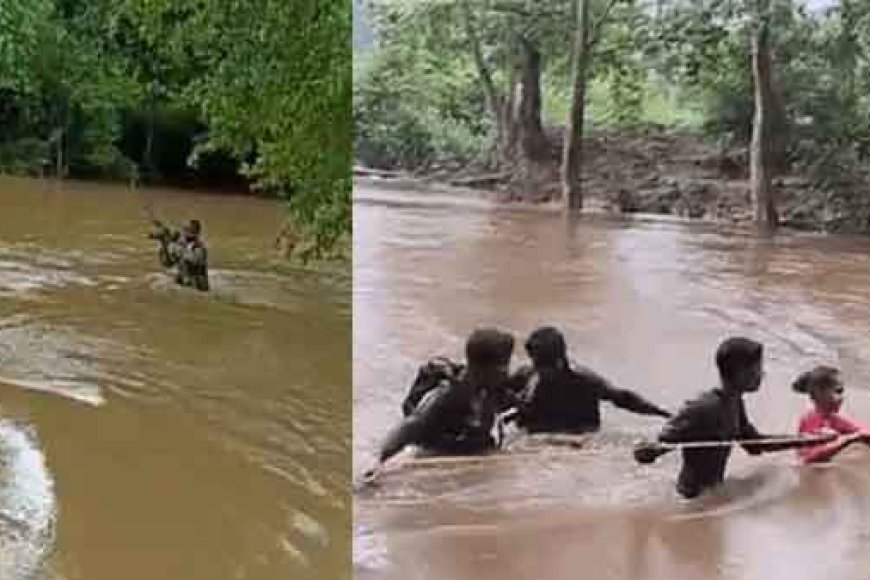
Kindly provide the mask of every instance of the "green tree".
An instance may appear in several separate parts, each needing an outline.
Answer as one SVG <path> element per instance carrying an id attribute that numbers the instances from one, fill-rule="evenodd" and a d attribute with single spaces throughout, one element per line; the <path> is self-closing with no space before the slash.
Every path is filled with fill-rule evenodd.
<path id="1" fill-rule="evenodd" d="M 188 137 L 198 145 L 189 158 L 192 165 L 213 153 L 230 153 L 256 188 L 287 196 L 294 220 L 310 238 L 303 257 L 325 257 L 350 232 L 351 90 L 351 16 L 345 1 L 194 0 L 35 0 L 31 2 L 0 1 L 0 160 L 6 170 L 14 164 L 7 157 L 23 158 L 25 165 L 40 165 L 50 155 L 56 175 L 118 174 L 131 168 L 120 149 L 140 118 L 144 123 L 142 152 L 133 154 L 148 178 L 158 178 L 158 161 L 161 157 L 159 127 L 184 115 Z M 23 139 L 39 147 L 22 147 Z"/>
<path id="2" fill-rule="evenodd" d="M 147 40 L 169 61 L 180 64 L 190 74 L 175 87 L 176 98 L 196 106 L 208 126 L 208 133 L 193 155 L 217 149 L 228 150 L 243 162 L 243 172 L 254 180 L 259 187 L 287 195 L 294 218 L 314 242 L 308 249 L 310 257 L 322 257 L 350 230 L 351 93 L 351 14 L 343 0 L 308 1 L 252 0 L 242 3 L 235 0 L 209 0 L 194 2 L 124 0 L 123 9 L 137 24 Z"/>

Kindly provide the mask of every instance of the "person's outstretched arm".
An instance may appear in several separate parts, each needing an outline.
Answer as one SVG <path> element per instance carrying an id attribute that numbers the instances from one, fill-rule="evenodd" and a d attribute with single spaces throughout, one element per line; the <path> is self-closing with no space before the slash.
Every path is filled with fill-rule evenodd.
<path id="1" fill-rule="evenodd" d="M 696 440 L 702 435 L 706 421 L 706 408 L 701 401 L 692 401 L 684 405 L 680 411 L 667 422 L 658 436 L 657 441 L 649 442 L 644 442 L 635 447 L 634 454 L 635 460 L 640 463 L 652 463 L 659 457 L 673 450 L 673 448 L 660 445 L 660 443 L 674 444 Z"/>
<path id="2" fill-rule="evenodd" d="M 418 440 L 423 426 L 424 421 L 419 416 L 411 415 L 403 420 L 389 432 L 380 448 L 378 458 L 378 463 L 383 464 L 391 458 L 399 453 L 407 446 Z"/>
<path id="3" fill-rule="evenodd" d="M 446 402 L 450 392 L 448 384 L 431 391 L 425 395 L 410 415 L 406 417 L 388 433 L 379 451 L 378 462 L 381 465 L 400 452 L 407 446 L 419 442 L 427 431 L 436 427 L 435 423 L 439 410 Z"/>
<path id="4" fill-rule="evenodd" d="M 828 443 L 836 439 L 836 434 L 799 437 L 791 435 L 773 435 L 760 433 L 748 418 L 744 407 L 741 402 L 740 413 L 740 438 L 746 440 L 754 440 L 758 442 L 746 443 L 742 445 L 745 451 L 753 456 L 763 453 L 783 451 L 806 448 Z"/>
<path id="5" fill-rule="evenodd" d="M 818 463 L 827 462 L 848 447 L 855 443 L 861 442 L 866 444 L 870 443 L 870 436 L 862 433 L 856 433 L 840 437 L 828 443 L 816 444 L 802 448 L 798 452 L 799 456 L 804 463 Z"/>
<path id="6" fill-rule="evenodd" d="M 625 410 L 639 414 L 657 416 L 665 418 L 671 418 L 672 414 L 668 411 L 654 404 L 632 390 L 615 388 L 612 384 L 602 377 L 586 369 L 584 369 L 576 372 L 585 376 L 588 380 L 593 381 L 599 385 L 599 395 L 602 399 L 610 401 L 616 406 Z"/>
<path id="7" fill-rule="evenodd" d="M 831 421 L 833 429 L 842 436 L 828 443 L 818 444 L 798 450 L 798 455 L 804 463 L 819 463 L 826 462 L 854 443 L 862 443 L 870 445 L 870 435 L 867 428 L 863 425 L 852 421 L 843 416 L 835 415 Z M 810 435 L 817 434 L 813 422 L 801 418 L 797 431 L 802 435 Z"/>

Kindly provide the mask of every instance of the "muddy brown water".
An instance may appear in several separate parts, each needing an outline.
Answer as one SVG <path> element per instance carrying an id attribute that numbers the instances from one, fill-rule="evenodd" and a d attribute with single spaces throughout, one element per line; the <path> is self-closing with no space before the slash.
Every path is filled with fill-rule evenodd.
<path id="1" fill-rule="evenodd" d="M 270 262 L 272 243 L 284 211 L 278 202 L 157 189 L 130 192 L 126 187 L 70 182 L 58 187 L 49 182 L 0 177 L 0 519 L 0 579 L 93 580 L 193 580 L 307 578 L 331 580 L 348 576 L 349 559 L 350 351 L 349 281 L 345 278 L 295 272 L 279 274 Z M 146 237 L 145 204 L 168 221 L 200 217 L 210 249 L 213 291 L 208 296 L 174 287 L 157 266 L 155 247 Z"/>
<path id="2" fill-rule="evenodd" d="M 870 423 L 870 238 L 783 233 L 770 240 L 732 227 L 654 219 L 568 219 L 547 211 L 524 211 L 366 187 L 358 188 L 354 208 L 354 474 L 367 467 L 385 431 L 400 417 L 399 404 L 421 360 L 437 353 L 461 358 L 463 339 L 476 324 L 500 324 L 523 337 L 538 324 L 553 323 L 564 329 L 573 358 L 671 408 L 716 383 L 713 349 L 727 335 L 740 334 L 762 340 L 766 347 L 766 376 L 761 391 L 747 398 L 748 413 L 760 429 L 773 433 L 792 433 L 808 402 L 788 389 L 797 373 L 820 363 L 839 365 L 848 382 L 844 413 Z M 694 502 L 679 501 L 673 489 L 679 458 L 669 455 L 652 466 L 637 466 L 629 457 L 632 441 L 657 433 L 661 420 L 631 414 L 603 405 L 604 429 L 580 452 L 546 450 L 497 460 L 409 465 L 407 456 L 398 458 L 376 487 L 355 494 L 353 575 L 358 579 L 474 580 L 579 579 L 862 580 L 870 567 L 870 449 L 851 449 L 826 468 L 799 467 L 791 452 L 753 458 L 735 450 L 724 487 Z"/>

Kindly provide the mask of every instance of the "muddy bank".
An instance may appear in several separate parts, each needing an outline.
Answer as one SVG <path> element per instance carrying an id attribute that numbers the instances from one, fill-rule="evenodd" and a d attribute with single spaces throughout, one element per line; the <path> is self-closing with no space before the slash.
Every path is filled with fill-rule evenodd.
<path id="1" fill-rule="evenodd" d="M 686 217 L 691 219 L 742 222 L 752 220 L 752 206 L 749 185 L 748 153 L 745 148 L 724 148 L 697 134 L 650 130 L 633 134 L 602 132 L 591 135 L 584 141 L 585 161 L 583 171 L 585 206 L 616 213 L 646 213 Z M 354 171 L 357 180 L 383 188 L 441 193 L 446 191 L 506 203 L 558 203 L 560 196 L 559 162 L 561 158 L 562 136 L 560 131 L 552 130 L 547 133 L 550 144 L 549 161 L 538 167 L 531 181 L 520 179 L 516 171 L 495 169 L 478 162 L 467 163 L 457 160 L 441 160 L 414 171 L 401 171 L 356 167 Z M 841 200 L 832 204 L 831 195 L 814 188 L 804 168 L 794 168 L 792 172 L 775 180 L 774 185 L 780 200 L 781 221 L 784 225 L 804 229 L 843 231 L 867 231 L 867 224 L 854 218 L 857 201 Z"/>

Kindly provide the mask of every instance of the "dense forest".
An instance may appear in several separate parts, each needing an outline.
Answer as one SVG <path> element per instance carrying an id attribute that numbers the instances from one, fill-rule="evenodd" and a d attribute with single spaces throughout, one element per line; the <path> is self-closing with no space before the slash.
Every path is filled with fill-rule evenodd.
<path id="1" fill-rule="evenodd" d="M 357 164 L 388 170 L 400 169 L 464 184 L 479 184 L 505 191 L 511 199 L 561 202 L 577 210 L 598 197 L 620 211 L 644 211 L 753 220 L 766 229 L 783 224 L 837 231 L 870 231 L 870 3 L 863 0 L 371 0 L 360 3 L 374 39 L 354 56 L 354 153 Z"/>
<path id="2" fill-rule="evenodd" d="M 309 242 L 300 245 L 307 257 L 326 257 L 345 242 L 350 229 L 351 94 L 351 13 L 345 0 L 27 0 L 0 0 L 0 172 L 64 178 L 98 178 L 237 189 L 287 197 L 293 224 Z"/>

